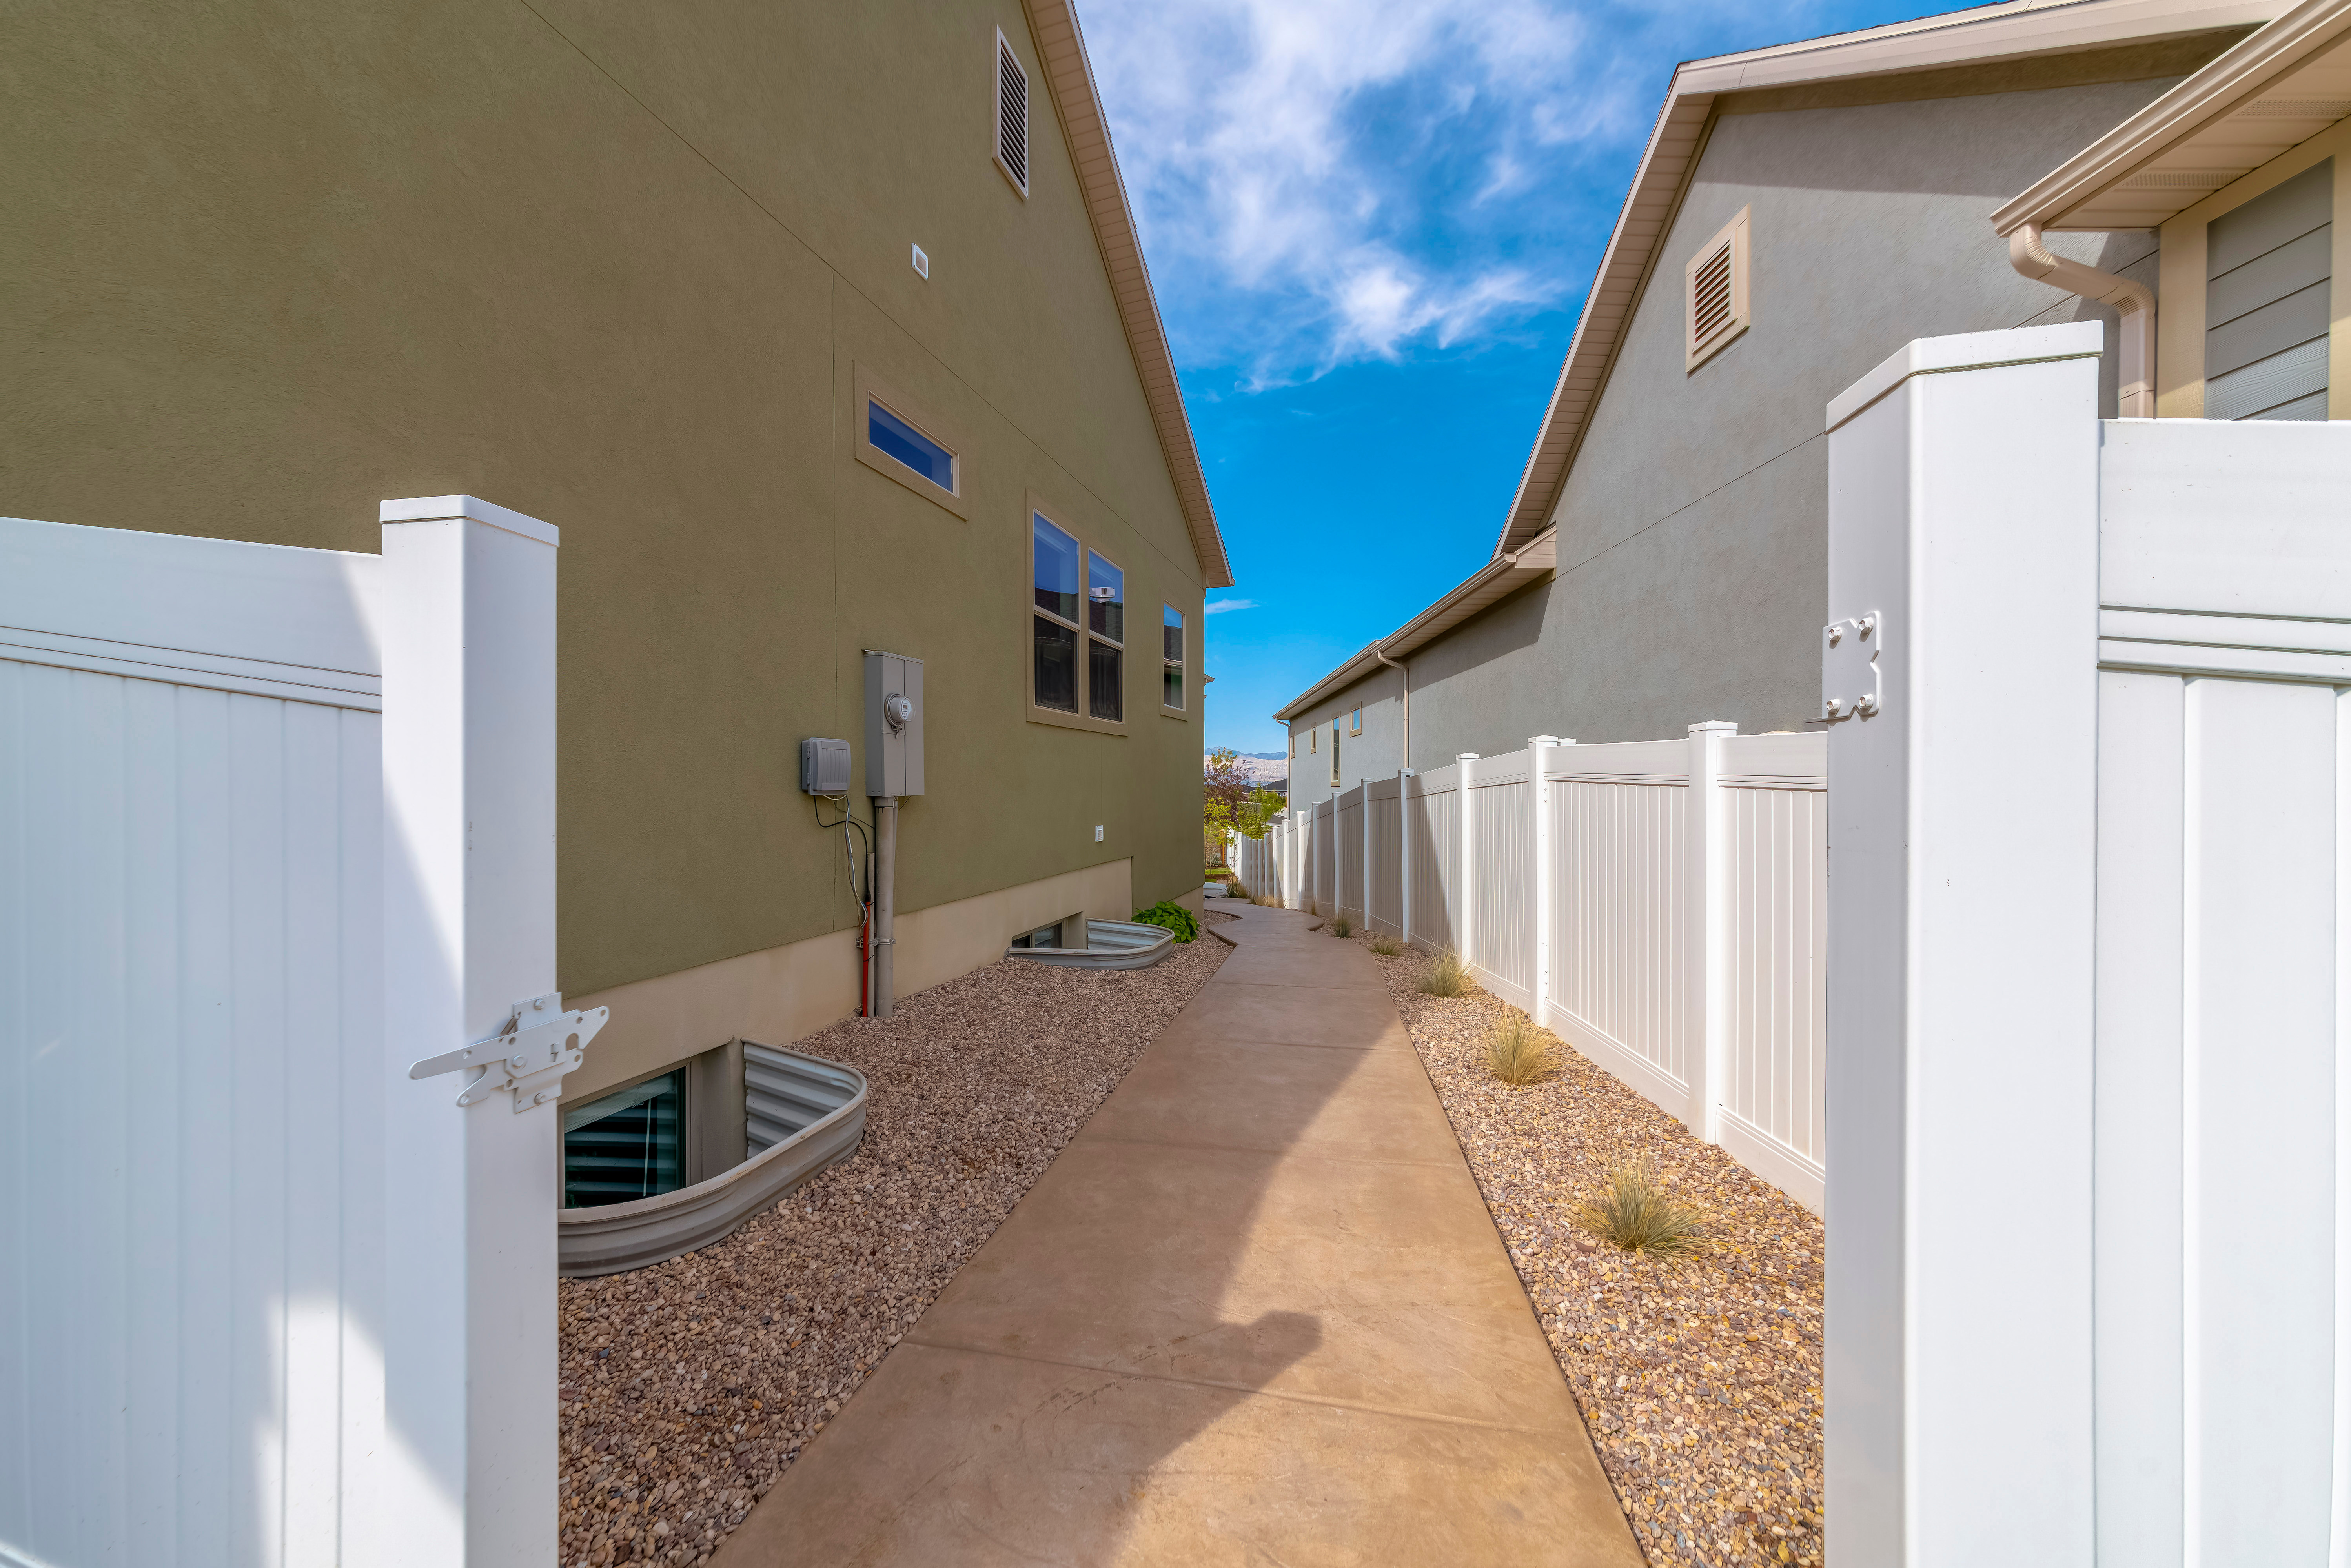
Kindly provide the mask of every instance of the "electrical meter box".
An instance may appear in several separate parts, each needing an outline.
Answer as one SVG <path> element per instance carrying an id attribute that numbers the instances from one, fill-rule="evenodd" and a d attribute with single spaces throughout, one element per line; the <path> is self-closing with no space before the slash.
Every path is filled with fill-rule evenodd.
<path id="1" fill-rule="evenodd" d="M 845 797 L 851 792 L 852 769 L 852 748 L 847 741 L 836 738 L 810 737 L 801 741 L 801 790 L 811 795 L 825 797 Z"/>
<path id="2" fill-rule="evenodd" d="M 873 797 L 902 798 L 924 794 L 924 724 L 923 661 L 899 654 L 868 650 L 864 653 L 867 794 Z"/>

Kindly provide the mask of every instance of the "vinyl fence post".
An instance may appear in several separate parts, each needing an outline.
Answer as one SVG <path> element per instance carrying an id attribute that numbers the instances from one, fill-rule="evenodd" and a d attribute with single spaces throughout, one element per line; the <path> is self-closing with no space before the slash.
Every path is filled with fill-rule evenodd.
<path id="1" fill-rule="evenodd" d="M 1533 819 L 1534 897 L 1532 954 L 1530 984 L 1530 1016 L 1538 1027 L 1542 1026 L 1549 992 L 1552 942 L 1551 925 L 1552 914 L 1549 793 L 1545 772 L 1550 747 L 1559 743 L 1555 736 L 1531 737 L 1527 743 Z"/>
<path id="2" fill-rule="evenodd" d="M 1413 859 L 1408 783 L 1415 775 L 1411 768 L 1400 768 L 1397 771 L 1399 814 L 1400 941 L 1408 946 L 1412 940 Z"/>
<path id="3" fill-rule="evenodd" d="M 508 1090 L 455 1103 L 481 1069 L 411 1079 L 410 1065 L 497 1034 L 516 1008 L 556 991 L 556 528 L 464 496 L 383 503 L 381 602 L 384 946 L 384 1276 L 385 1491 L 380 1501 L 384 1562 L 472 1568 L 554 1568 L 558 1539 L 556 1286 L 560 1100 L 520 1109 Z"/>
<path id="4" fill-rule="evenodd" d="M 1471 764 L 1478 760 L 1479 753 L 1457 754 L 1458 826 L 1459 841 L 1458 915 L 1454 935 L 1458 955 L 1466 964 L 1473 965 L 1471 929 L 1472 857 L 1473 839 L 1471 818 Z"/>
<path id="5" fill-rule="evenodd" d="M 1706 1143 L 1722 1142 L 1721 1105 L 1727 1092 L 1728 1045 L 1722 937 L 1725 876 L 1725 823 L 1719 783 L 1723 738 L 1737 732 L 1735 722 L 1706 721 L 1689 726 L 1688 785 L 1686 850 L 1686 980 L 1690 1101 L 1688 1125 Z"/>
<path id="6" fill-rule="evenodd" d="M 1822 687 L 1828 740 L 1827 1095 L 1826 1468 L 1840 1563 L 1945 1568 L 2025 1541 L 2035 1562 L 2087 1563 L 2099 1554 L 2095 1432 L 2094 1166 L 2101 469 L 2098 378 L 2103 329 L 2095 321 L 1912 341 L 1828 405 L 1828 568 Z M 2015 1421 L 2015 1390 L 2034 1390 L 2033 1419 Z"/>

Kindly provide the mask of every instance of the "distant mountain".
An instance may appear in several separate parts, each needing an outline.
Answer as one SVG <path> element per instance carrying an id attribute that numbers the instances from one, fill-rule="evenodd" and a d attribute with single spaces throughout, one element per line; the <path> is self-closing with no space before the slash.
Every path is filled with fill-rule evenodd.
<path id="1" fill-rule="evenodd" d="M 1240 754 L 1242 774 L 1255 785 L 1273 788 L 1286 793 L 1287 775 L 1287 756 L 1283 753 Z M 1204 753 L 1204 772 L 1207 758 Z"/>

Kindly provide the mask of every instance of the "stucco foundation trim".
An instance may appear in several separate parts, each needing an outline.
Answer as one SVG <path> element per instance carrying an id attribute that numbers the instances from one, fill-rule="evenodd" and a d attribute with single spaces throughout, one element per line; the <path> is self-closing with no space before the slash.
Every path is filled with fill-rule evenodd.
<path id="1" fill-rule="evenodd" d="M 860 968 L 854 930 L 842 930 L 567 998 L 568 1005 L 611 1008 L 611 1019 L 565 1088 L 565 1100 L 578 1103 L 738 1039 L 789 1043 L 856 1013 Z M 1132 915 L 1132 860 L 1122 859 L 896 915 L 896 988 L 903 998 L 999 960 L 1014 936 L 1081 910 L 1090 919 L 1125 920 Z"/>

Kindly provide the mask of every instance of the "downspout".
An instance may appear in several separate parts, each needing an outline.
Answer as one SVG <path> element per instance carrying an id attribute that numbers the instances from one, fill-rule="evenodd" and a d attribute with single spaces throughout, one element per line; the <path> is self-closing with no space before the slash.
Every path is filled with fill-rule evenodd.
<path id="1" fill-rule="evenodd" d="M 1382 663 L 1399 671 L 1402 693 L 1401 706 L 1401 721 L 1402 737 L 1399 767 L 1410 768 L 1409 732 L 1409 678 L 1407 666 L 1389 658 L 1376 643 L 1373 650 L 1376 658 Z"/>
<path id="2" fill-rule="evenodd" d="M 2156 297 L 2140 283 L 2053 255 L 2043 242 L 2040 224 L 2027 223 L 2009 234 L 2011 264 L 2019 274 L 2116 308 L 2119 313 L 2118 393 L 2117 413 L 2121 418 L 2156 418 L 2154 386 Z"/>

